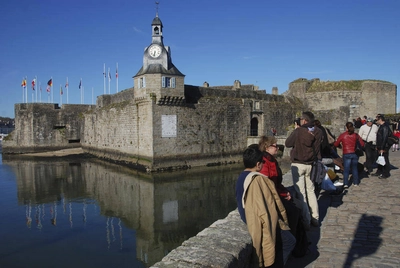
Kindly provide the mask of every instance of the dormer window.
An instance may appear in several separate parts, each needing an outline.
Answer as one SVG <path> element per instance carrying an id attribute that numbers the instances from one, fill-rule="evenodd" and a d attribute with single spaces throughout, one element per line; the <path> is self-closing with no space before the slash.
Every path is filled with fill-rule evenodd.
<path id="1" fill-rule="evenodd" d="M 154 33 L 155 35 L 159 35 L 159 28 L 157 27 L 154 28 Z"/>
<path id="2" fill-rule="evenodd" d="M 175 77 L 169 77 L 163 76 L 162 79 L 162 87 L 165 88 L 174 88 L 176 87 L 175 82 Z"/>

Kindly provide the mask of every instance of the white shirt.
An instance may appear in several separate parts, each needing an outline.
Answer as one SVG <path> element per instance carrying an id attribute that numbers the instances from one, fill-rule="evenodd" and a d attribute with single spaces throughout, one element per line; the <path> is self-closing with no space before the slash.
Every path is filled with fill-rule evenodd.
<path id="1" fill-rule="evenodd" d="M 365 125 L 362 125 L 359 131 L 359 136 L 360 134 L 361 139 L 367 142 L 373 142 L 373 144 L 376 144 L 376 135 L 378 130 L 378 126 L 376 124 L 372 124 L 372 125 L 370 128 L 367 124 L 363 124 Z"/>

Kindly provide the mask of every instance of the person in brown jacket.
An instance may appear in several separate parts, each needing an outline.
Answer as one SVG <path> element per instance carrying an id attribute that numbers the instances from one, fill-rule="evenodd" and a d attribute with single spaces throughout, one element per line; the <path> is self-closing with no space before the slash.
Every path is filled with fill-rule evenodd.
<path id="1" fill-rule="evenodd" d="M 308 204 L 311 217 L 311 225 L 315 226 L 319 226 L 319 211 L 314 183 L 311 180 L 311 174 L 312 164 L 314 161 L 321 160 L 320 147 L 323 137 L 322 130 L 314 126 L 314 114 L 308 111 L 302 113 L 300 124 L 301 126 L 295 129 L 285 141 L 285 146 L 292 149 L 290 153 L 291 163 L 292 161 L 291 168 L 293 183 L 299 198 Z"/>
<path id="2" fill-rule="evenodd" d="M 258 149 L 258 145 L 255 144 L 248 147 L 243 154 L 243 161 L 246 169 L 240 174 L 236 186 L 236 198 L 239 212 L 242 219 L 247 225 L 250 234 L 252 238 L 255 253 L 253 263 L 254 267 L 283 267 L 296 243 L 296 239 L 290 232 L 286 211 L 275 188 L 275 183 L 260 173 L 263 163 L 263 153 Z"/>

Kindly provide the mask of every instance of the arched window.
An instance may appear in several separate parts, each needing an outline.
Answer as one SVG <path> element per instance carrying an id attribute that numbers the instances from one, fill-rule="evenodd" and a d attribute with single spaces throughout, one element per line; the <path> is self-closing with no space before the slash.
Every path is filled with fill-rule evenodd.
<path id="1" fill-rule="evenodd" d="M 252 118 L 251 121 L 250 132 L 250 136 L 258 136 L 258 119 L 256 118 Z"/>
<path id="2" fill-rule="evenodd" d="M 154 34 L 159 35 L 159 29 L 160 28 L 156 27 L 154 29 Z"/>

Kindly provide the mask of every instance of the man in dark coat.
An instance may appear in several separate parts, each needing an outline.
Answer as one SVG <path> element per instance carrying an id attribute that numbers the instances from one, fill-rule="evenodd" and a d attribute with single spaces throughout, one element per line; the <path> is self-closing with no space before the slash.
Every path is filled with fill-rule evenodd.
<path id="1" fill-rule="evenodd" d="M 376 119 L 378 121 L 376 121 L 379 126 L 379 128 L 377 132 L 376 145 L 378 156 L 383 155 L 386 162 L 384 166 L 380 165 L 378 165 L 378 169 L 376 173 L 372 174 L 373 176 L 377 176 L 381 179 L 386 179 L 391 176 L 390 175 L 390 170 L 391 166 L 389 160 L 389 155 L 390 147 L 387 143 L 388 138 L 391 133 L 390 127 L 389 125 L 385 120 L 385 119 L 384 115 L 379 114 Z"/>

